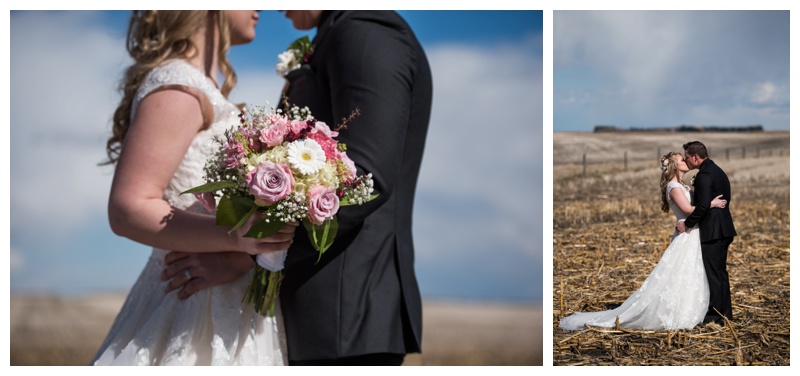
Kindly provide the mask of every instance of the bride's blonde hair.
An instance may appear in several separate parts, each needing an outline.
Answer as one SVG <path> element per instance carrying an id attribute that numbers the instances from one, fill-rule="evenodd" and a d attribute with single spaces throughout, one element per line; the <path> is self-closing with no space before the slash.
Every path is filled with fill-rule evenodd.
<path id="1" fill-rule="evenodd" d="M 666 213 L 670 212 L 670 208 L 666 196 L 667 185 L 677 174 L 677 164 L 674 158 L 679 153 L 670 152 L 660 158 L 660 164 L 662 171 L 660 180 L 661 198 L 661 210 Z"/>
<path id="2" fill-rule="evenodd" d="M 134 62 L 126 71 L 120 86 L 123 96 L 113 116 L 112 135 L 107 142 L 106 149 L 109 160 L 103 164 L 113 164 L 117 162 L 123 141 L 130 125 L 133 99 L 144 79 L 151 70 L 168 59 L 194 57 L 187 54 L 197 53 L 198 49 L 190 39 L 194 34 L 207 25 L 207 17 L 213 17 L 219 33 L 218 53 L 218 63 L 224 80 L 220 91 L 226 98 L 236 84 L 236 75 L 225 54 L 230 46 L 230 34 L 227 20 L 221 10 L 180 10 L 176 11 L 156 10 L 145 10 L 143 11 L 133 11 L 128 28 L 126 47 Z"/>

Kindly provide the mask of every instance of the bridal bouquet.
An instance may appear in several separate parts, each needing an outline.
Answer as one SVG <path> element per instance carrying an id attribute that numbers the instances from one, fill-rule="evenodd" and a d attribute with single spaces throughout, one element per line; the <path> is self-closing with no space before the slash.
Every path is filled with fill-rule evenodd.
<path id="1" fill-rule="evenodd" d="M 222 138 L 218 138 L 219 149 L 205 166 L 206 184 L 187 190 L 181 194 L 193 193 L 208 211 L 216 210 L 216 224 L 231 227 L 229 234 L 244 225 L 256 211 L 263 213 L 265 219 L 254 224 L 244 236 L 261 238 L 273 235 L 289 222 L 301 222 L 306 229 L 312 244 L 319 253 L 318 261 L 333 242 L 338 228 L 336 215 L 340 207 L 355 204 L 362 204 L 375 198 L 371 174 L 357 176 L 354 162 L 346 156 L 346 146 L 335 139 L 339 132 L 330 129 L 328 125 L 313 118 L 307 108 L 301 109 L 295 106 L 286 113 L 264 106 L 253 106 L 241 112 L 239 125 L 227 131 Z M 247 303 L 253 303 L 260 314 L 274 316 L 274 306 L 282 277 L 282 270 L 287 250 L 258 255 L 257 266 L 244 298 Z"/>

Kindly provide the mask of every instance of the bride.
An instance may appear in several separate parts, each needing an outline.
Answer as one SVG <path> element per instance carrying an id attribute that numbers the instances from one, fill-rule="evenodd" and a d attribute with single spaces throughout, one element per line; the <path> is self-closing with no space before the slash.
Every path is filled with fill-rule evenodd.
<path id="1" fill-rule="evenodd" d="M 134 62 L 125 73 L 122 100 L 114 115 L 113 135 L 106 145 L 110 163 L 116 163 L 108 209 L 111 228 L 117 234 L 153 247 L 152 253 L 93 361 L 93 365 L 282 365 L 286 363 L 285 341 L 279 308 L 275 318 L 266 318 L 256 314 L 252 308 L 243 306 L 242 297 L 249 280 L 248 273 L 230 282 L 198 292 L 182 301 L 173 287 L 160 279 L 166 253 L 170 251 L 195 252 L 225 252 L 220 255 L 236 260 L 245 269 L 253 266 L 249 255 L 288 249 L 296 227 L 289 225 L 272 237 L 263 239 L 244 238 L 242 230 L 228 236 L 227 229 L 215 224 L 215 217 L 192 195 L 179 195 L 183 191 L 203 183 L 205 161 L 215 152 L 213 138 L 238 122 L 239 109 L 226 99 L 237 79 L 226 57 L 228 46 L 249 43 L 254 37 L 259 14 L 255 11 L 134 11 L 128 29 L 127 48 Z M 200 271 L 186 268 L 181 271 L 186 281 L 193 280 Z M 225 78 L 220 87 L 217 80 L 218 71 Z"/>
<path id="2" fill-rule="evenodd" d="M 708 309 L 709 288 L 702 259 L 699 230 L 695 227 L 680 234 L 674 232 L 672 241 L 651 273 L 638 290 L 620 306 L 612 310 L 597 312 L 578 312 L 560 320 L 559 326 L 565 330 L 581 330 L 586 325 L 605 327 L 615 327 L 618 316 L 620 326 L 633 329 L 670 330 L 691 328 L 701 323 Z M 691 204 L 691 193 L 688 186 L 682 183 L 684 175 L 689 169 L 680 153 L 670 152 L 661 158 L 661 188 L 662 210 L 667 213 L 671 209 L 678 221 L 684 221 L 695 208 Z M 720 195 L 711 201 L 711 207 L 723 208 L 727 202 Z"/>

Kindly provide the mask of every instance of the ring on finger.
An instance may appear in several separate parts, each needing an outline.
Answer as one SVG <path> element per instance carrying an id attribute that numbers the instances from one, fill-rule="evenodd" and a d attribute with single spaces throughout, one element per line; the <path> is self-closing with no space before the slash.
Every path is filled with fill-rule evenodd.
<path id="1" fill-rule="evenodd" d="M 192 278 L 192 276 L 190 272 L 189 268 L 185 268 L 183 271 L 183 273 L 187 280 L 191 280 Z"/>

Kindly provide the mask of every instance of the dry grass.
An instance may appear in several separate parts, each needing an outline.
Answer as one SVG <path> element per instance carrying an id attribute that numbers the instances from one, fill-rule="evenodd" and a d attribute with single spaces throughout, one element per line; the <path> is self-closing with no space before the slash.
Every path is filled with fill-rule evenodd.
<path id="1" fill-rule="evenodd" d="M 626 172 L 597 173 L 586 178 L 576 177 L 556 167 L 554 172 L 553 309 L 553 365 L 789 365 L 789 285 L 789 153 L 768 157 L 726 160 L 715 158 L 709 142 L 697 136 L 709 146 L 712 157 L 730 176 L 734 200 L 730 205 L 739 237 L 731 244 L 728 260 L 734 315 L 733 320 L 723 327 L 714 325 L 670 332 L 596 328 L 573 332 L 562 331 L 558 326 L 558 319 L 573 312 L 606 310 L 620 304 L 639 287 L 655 265 L 671 239 L 674 215 L 660 212 L 657 162 L 635 165 Z M 633 135 L 616 136 L 620 143 L 654 150 L 659 140 Z M 757 143 L 788 146 L 789 136 L 785 133 L 753 139 Z M 725 137 L 726 142 L 746 142 L 743 138 Z M 611 140 L 587 142 L 595 147 L 602 141 L 612 148 Z M 569 143 L 576 146 L 576 137 L 568 137 Z M 680 135 L 682 141 L 696 136 Z M 554 137 L 557 146 L 560 137 Z"/>
<path id="2" fill-rule="evenodd" d="M 542 311 L 540 306 L 527 305 L 425 301 L 423 315 L 423 353 L 407 355 L 404 365 L 542 365 Z M 77 298 L 66 298 L 46 296 L 11 296 L 10 365 L 59 365 L 64 366 L 88 364 L 103 340 L 124 299 L 124 295 L 97 295 Z"/>

